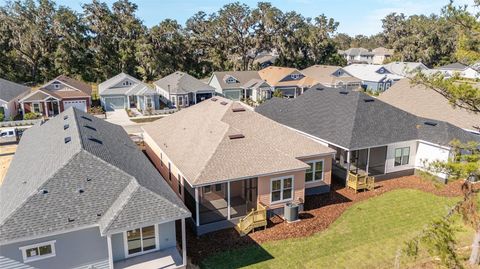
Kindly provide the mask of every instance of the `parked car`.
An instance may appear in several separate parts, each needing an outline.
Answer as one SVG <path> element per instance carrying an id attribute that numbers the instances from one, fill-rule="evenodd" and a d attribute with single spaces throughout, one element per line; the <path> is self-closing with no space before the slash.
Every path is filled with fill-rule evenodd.
<path id="1" fill-rule="evenodd" d="M 8 129 L 6 129 L 1 131 L 0 133 L 0 137 L 3 138 L 16 137 L 17 132 L 16 129 L 12 128 Z"/>

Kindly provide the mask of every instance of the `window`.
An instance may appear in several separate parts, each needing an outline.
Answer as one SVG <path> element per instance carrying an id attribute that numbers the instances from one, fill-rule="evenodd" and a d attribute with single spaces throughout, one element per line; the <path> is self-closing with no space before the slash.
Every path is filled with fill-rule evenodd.
<path id="1" fill-rule="evenodd" d="M 146 100 L 146 107 L 148 108 L 152 108 L 153 106 L 152 102 L 152 98 L 151 97 L 147 97 Z"/>
<path id="2" fill-rule="evenodd" d="M 54 89 L 59 89 L 60 88 L 60 84 L 59 83 L 55 83 L 54 85 Z"/>
<path id="3" fill-rule="evenodd" d="M 123 81 L 122 85 L 125 86 L 131 86 L 132 84 L 130 81 L 126 80 L 127 81 Z"/>
<path id="4" fill-rule="evenodd" d="M 41 107 L 40 103 L 33 103 L 33 112 L 36 113 L 41 113 Z"/>
<path id="5" fill-rule="evenodd" d="M 222 184 L 216 184 L 215 187 L 215 191 L 217 192 L 221 192 L 222 190 Z"/>
<path id="6" fill-rule="evenodd" d="M 394 166 L 398 166 L 405 165 L 409 163 L 409 157 L 410 149 L 409 147 L 405 147 L 403 148 L 399 148 L 395 149 L 395 157 Z"/>
<path id="7" fill-rule="evenodd" d="M 323 160 L 318 160 L 320 161 L 316 161 L 309 163 L 310 167 L 306 172 L 305 179 L 306 182 L 310 182 L 323 180 L 323 176 L 324 162 Z"/>
<path id="8" fill-rule="evenodd" d="M 182 175 L 178 174 L 177 185 L 178 183 L 178 192 L 181 196 L 181 190 L 182 186 L 181 183 L 181 176 Z"/>
<path id="9" fill-rule="evenodd" d="M 129 256 L 136 255 L 151 251 L 157 249 L 156 238 L 156 227 L 153 225 L 145 227 L 127 231 L 125 234 L 126 242 L 126 255 Z"/>
<path id="10" fill-rule="evenodd" d="M 169 161 L 168 165 L 169 175 L 169 179 L 171 182 L 172 178 L 171 168 L 171 164 Z"/>
<path id="11" fill-rule="evenodd" d="M 183 97 L 182 96 L 178 96 L 178 104 L 179 106 L 183 106 Z"/>
<path id="12" fill-rule="evenodd" d="M 293 177 L 286 177 L 284 178 L 280 178 L 272 179 L 271 184 L 271 203 L 291 200 L 293 197 Z"/>
<path id="13" fill-rule="evenodd" d="M 55 245 L 54 245 L 56 241 L 48 241 L 50 242 L 45 242 L 33 245 L 22 247 L 19 249 L 22 251 L 23 261 L 25 262 L 29 262 L 43 259 L 56 256 L 55 255 Z"/>
<path id="14" fill-rule="evenodd" d="M 237 80 L 236 79 L 232 77 L 228 77 L 226 80 L 227 85 L 228 84 L 232 84 L 237 82 Z"/>
<path id="15" fill-rule="evenodd" d="M 204 186 L 203 189 L 204 193 L 210 193 L 211 191 L 211 186 L 210 185 L 208 186 Z"/>
<path id="16" fill-rule="evenodd" d="M 175 106 L 176 104 L 176 97 L 174 96 L 172 96 L 171 102 L 172 100 L 172 105 Z"/>

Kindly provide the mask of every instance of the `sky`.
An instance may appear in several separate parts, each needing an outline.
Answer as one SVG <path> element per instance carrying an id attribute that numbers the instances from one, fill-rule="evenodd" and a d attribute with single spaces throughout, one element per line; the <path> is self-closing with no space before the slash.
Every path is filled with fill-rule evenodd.
<path id="1" fill-rule="evenodd" d="M 424 14 L 428 15 L 434 13 L 439 14 L 442 7 L 448 4 L 449 0 L 269 0 L 261 0 L 266 2 L 270 2 L 276 7 L 284 11 L 295 11 L 301 14 L 305 17 L 314 17 L 323 14 L 334 19 L 340 23 L 338 30 L 339 33 L 346 33 L 352 35 L 360 34 L 369 35 L 376 34 L 382 30 L 382 26 L 381 19 L 391 12 L 403 13 L 407 15 L 418 14 Z M 167 18 L 175 19 L 184 26 L 186 20 L 199 11 L 203 11 L 207 13 L 213 13 L 226 4 L 235 1 L 217 0 L 130 0 L 138 5 L 137 16 L 142 19 L 145 25 L 152 26 Z M 57 5 L 64 5 L 81 12 L 81 4 L 91 2 L 90 0 L 56 0 Z M 250 0 L 239 0 L 251 7 L 255 7 L 258 1 Z M 467 4 L 472 6 L 474 0 L 454 0 L 458 4 Z M 110 5 L 115 0 L 102 0 Z M 4 4 L 7 0 L 0 0 L 0 4 Z"/>

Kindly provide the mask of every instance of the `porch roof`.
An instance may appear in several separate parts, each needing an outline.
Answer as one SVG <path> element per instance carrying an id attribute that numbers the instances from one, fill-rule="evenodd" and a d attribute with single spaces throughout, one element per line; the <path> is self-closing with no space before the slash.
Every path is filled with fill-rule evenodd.
<path id="1" fill-rule="evenodd" d="M 201 185 L 234 179 L 306 169 L 310 167 L 297 158 L 333 154 L 335 151 L 246 108 L 239 103 L 219 97 L 213 100 L 206 101 L 144 126 L 145 133 L 152 138 L 154 142 L 172 161 L 180 170 L 189 182 L 194 185 Z M 243 111 L 235 112 L 237 108 L 243 108 Z M 244 137 L 235 136 L 240 134 Z"/>

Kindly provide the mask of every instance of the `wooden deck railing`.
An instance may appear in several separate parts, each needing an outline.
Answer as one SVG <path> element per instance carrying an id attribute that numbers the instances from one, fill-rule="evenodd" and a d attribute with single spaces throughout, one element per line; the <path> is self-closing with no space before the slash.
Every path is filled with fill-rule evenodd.
<path id="1" fill-rule="evenodd" d="M 355 192 L 366 189 L 369 190 L 374 190 L 375 186 L 375 181 L 374 177 L 370 176 L 357 174 L 350 172 L 349 171 L 347 178 L 347 187 L 355 190 Z"/>
<path id="2" fill-rule="evenodd" d="M 267 223 L 267 206 L 264 205 L 260 203 L 257 204 L 257 209 L 252 209 L 252 211 L 244 217 L 239 220 L 239 222 L 236 227 L 237 230 L 240 234 L 242 236 L 246 235 L 250 232 L 256 228 L 261 227 L 265 227 L 266 229 Z"/>

